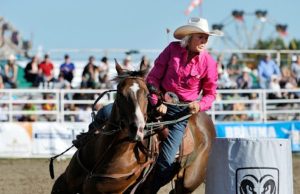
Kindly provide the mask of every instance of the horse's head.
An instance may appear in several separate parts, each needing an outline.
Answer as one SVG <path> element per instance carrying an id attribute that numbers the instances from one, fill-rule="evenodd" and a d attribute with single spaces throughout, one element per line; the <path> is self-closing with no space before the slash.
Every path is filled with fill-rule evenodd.
<path id="1" fill-rule="evenodd" d="M 117 95 L 115 105 L 117 107 L 120 118 L 122 128 L 128 131 L 128 135 L 130 140 L 137 141 L 142 141 L 144 134 L 144 128 L 146 123 L 147 117 L 147 112 L 148 98 L 149 92 L 145 82 L 144 78 L 146 74 L 146 70 L 141 69 L 140 71 L 127 71 L 121 68 L 121 66 L 115 60 L 116 64 L 116 69 L 119 75 L 115 79 L 118 83 L 117 91 Z"/>

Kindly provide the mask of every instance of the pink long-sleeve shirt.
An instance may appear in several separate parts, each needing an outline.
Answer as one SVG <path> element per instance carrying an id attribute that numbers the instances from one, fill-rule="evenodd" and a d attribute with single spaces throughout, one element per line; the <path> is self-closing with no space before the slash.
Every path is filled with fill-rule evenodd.
<path id="1" fill-rule="evenodd" d="M 218 77 L 217 70 L 217 64 L 210 54 L 206 51 L 202 51 L 199 55 L 195 56 L 188 64 L 187 62 L 188 52 L 186 48 L 182 48 L 179 42 L 172 42 L 167 46 L 155 61 L 154 66 L 150 72 L 147 77 L 147 82 L 150 84 L 161 90 L 173 92 L 178 95 L 180 101 L 187 102 L 191 102 L 199 99 L 199 95 L 202 90 L 202 97 L 199 103 L 200 107 L 200 111 L 204 111 L 209 110 L 216 96 L 217 81 Z"/>

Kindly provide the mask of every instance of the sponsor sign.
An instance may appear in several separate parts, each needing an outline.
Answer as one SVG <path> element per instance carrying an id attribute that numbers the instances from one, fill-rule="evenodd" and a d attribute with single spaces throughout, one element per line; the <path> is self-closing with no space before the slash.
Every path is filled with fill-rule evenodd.
<path id="1" fill-rule="evenodd" d="M 63 123 L 65 124 L 57 123 L 37 122 L 35 123 L 4 123 L 0 125 L 0 157 L 49 157 L 60 153 L 64 151 L 72 145 L 72 140 L 76 138 L 79 133 L 88 130 L 88 123 Z M 76 150 L 75 148 L 69 151 L 64 155 L 71 156 Z"/>
<path id="2" fill-rule="evenodd" d="M 218 137 L 235 138 L 282 138 L 291 140 L 292 151 L 300 151 L 300 122 L 274 122 L 272 123 L 235 123 L 217 124 L 216 127 Z"/>
<path id="3" fill-rule="evenodd" d="M 238 168 L 236 171 L 236 188 L 237 194 L 256 194 L 254 193 L 261 194 L 278 194 L 279 188 L 279 169 L 275 168 L 257 167 L 250 167 L 248 168 Z"/>
<path id="4" fill-rule="evenodd" d="M 33 130 L 32 135 L 33 143 L 32 141 L 33 146 L 32 153 L 34 155 L 48 155 L 46 156 L 58 154 L 62 152 L 72 145 L 72 140 L 76 138 L 76 135 L 80 133 L 83 129 L 83 126 L 88 126 L 84 124 L 76 124 L 78 125 L 70 124 L 64 124 L 56 123 L 52 124 L 46 123 L 33 123 Z M 66 155 L 72 155 L 76 150 L 75 148 L 66 153 Z"/>

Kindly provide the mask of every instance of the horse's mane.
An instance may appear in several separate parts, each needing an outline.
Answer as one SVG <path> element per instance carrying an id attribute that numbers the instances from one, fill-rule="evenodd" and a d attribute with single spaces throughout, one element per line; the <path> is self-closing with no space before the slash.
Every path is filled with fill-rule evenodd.
<path id="1" fill-rule="evenodd" d="M 126 78 L 131 77 L 138 77 L 142 78 L 147 74 L 147 70 L 143 70 L 135 71 L 124 70 L 122 73 L 114 77 L 113 80 L 119 83 L 120 82 Z"/>

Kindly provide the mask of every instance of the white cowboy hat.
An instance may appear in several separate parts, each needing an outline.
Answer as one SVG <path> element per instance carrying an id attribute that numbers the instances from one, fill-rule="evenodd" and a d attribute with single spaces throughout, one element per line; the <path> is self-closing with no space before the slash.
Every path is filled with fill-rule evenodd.
<path id="1" fill-rule="evenodd" d="M 16 59 L 15 55 L 11 54 L 8 56 L 8 60 L 12 60 L 10 61 L 16 60 Z"/>
<path id="2" fill-rule="evenodd" d="M 180 27 L 176 29 L 174 33 L 174 37 L 177 39 L 181 39 L 188 35 L 196 33 L 202 33 L 214 36 L 223 36 L 223 32 L 216 30 L 210 31 L 209 28 L 208 22 L 206 19 L 197 17 L 193 17 L 188 20 L 188 24 Z"/>
<path id="3" fill-rule="evenodd" d="M 250 73 L 251 71 L 251 69 L 246 66 L 244 68 L 243 66 L 242 72 Z"/>

